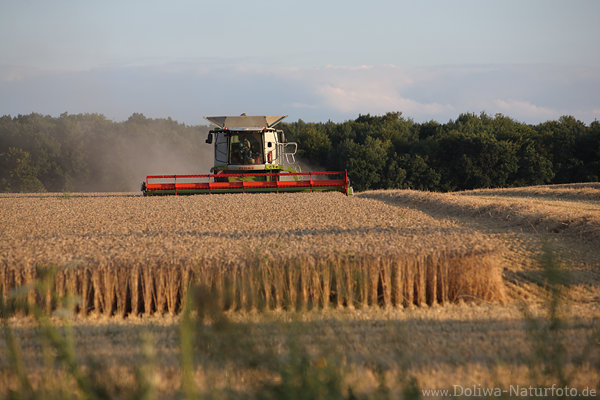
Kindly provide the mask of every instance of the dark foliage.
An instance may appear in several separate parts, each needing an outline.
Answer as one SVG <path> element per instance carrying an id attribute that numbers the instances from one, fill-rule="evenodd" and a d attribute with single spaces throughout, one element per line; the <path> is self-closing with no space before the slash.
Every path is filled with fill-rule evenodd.
<path id="1" fill-rule="evenodd" d="M 347 169 L 355 190 L 383 188 L 407 188 L 436 191 L 447 191 L 576 182 L 598 181 L 600 174 L 600 122 L 595 121 L 588 126 L 570 116 L 536 125 L 521 123 L 500 114 L 493 117 L 486 114 L 462 114 L 454 121 L 443 124 L 432 121 L 419 124 L 396 113 L 388 113 L 382 116 L 361 115 L 355 120 L 342 123 L 307 123 L 301 121 L 282 125 L 290 138 L 298 142 L 304 158 L 332 170 Z"/>
<path id="2" fill-rule="evenodd" d="M 57 118 L 35 114 L 0 117 L 0 192 L 38 192 L 42 191 L 57 192 L 80 191 L 127 191 L 136 190 L 146 174 L 205 173 L 199 166 L 212 163 L 212 155 L 204 141 L 208 129 L 204 127 L 189 127 L 169 119 L 149 119 L 140 114 L 134 114 L 125 122 L 113 122 L 98 114 L 71 115 L 63 114 Z"/>
<path id="3" fill-rule="evenodd" d="M 559 183 L 598 181 L 600 174 L 600 122 L 594 121 L 588 126 L 570 116 L 536 125 L 521 123 L 499 114 L 493 117 L 486 114 L 461 114 L 456 120 L 441 124 L 435 121 L 416 123 L 397 112 L 381 116 L 361 115 L 356 119 L 340 123 L 307 123 L 300 121 L 280 125 L 288 137 L 299 143 L 299 156 L 309 163 L 319 165 L 331 170 L 347 170 L 355 190 L 386 188 L 408 188 L 438 191 L 464 190 L 478 188 L 520 186 Z M 98 114 L 70 115 L 66 113 L 57 118 L 36 114 L 0 117 L 0 192 L 124 191 L 134 190 L 146 174 L 207 173 L 212 163 L 212 151 L 203 143 L 208 127 L 190 127 L 168 119 L 149 119 L 140 114 L 134 114 L 125 122 L 113 122 Z"/>

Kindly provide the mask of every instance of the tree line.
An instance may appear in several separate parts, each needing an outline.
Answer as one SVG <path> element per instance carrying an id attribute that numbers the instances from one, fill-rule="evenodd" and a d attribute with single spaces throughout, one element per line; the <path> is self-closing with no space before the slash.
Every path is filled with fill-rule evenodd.
<path id="1" fill-rule="evenodd" d="M 205 173 L 210 166 L 212 153 L 204 143 L 208 127 L 190 127 L 170 119 L 151 119 L 135 112 L 124 122 L 113 122 L 98 114 L 81 114 L 75 115 L 63 114 L 58 117 L 45 116 L 35 113 L 14 117 L 6 116 L 0 117 L 0 192 L 28 192 L 113 191 L 134 191 L 139 189 L 141 181 L 149 174 L 180 174 Z"/>
<path id="2" fill-rule="evenodd" d="M 297 141 L 301 159 L 329 170 L 347 170 L 355 190 L 390 188 L 409 188 L 423 190 L 446 191 L 575 182 L 598 181 L 600 174 L 600 122 L 595 121 L 588 125 L 569 116 L 535 125 L 522 123 L 500 114 L 494 115 L 465 113 L 447 123 L 429 122 L 417 123 L 398 112 L 391 112 L 381 116 L 361 115 L 356 119 L 343 122 L 309 123 L 301 121 L 280 124 L 289 139 Z M 0 192 L 136 191 L 144 177 L 150 174 L 178 174 L 207 173 L 213 162 L 212 147 L 203 143 L 209 127 L 184 125 L 171 119 L 151 119 L 136 113 L 124 122 L 113 122 L 98 114 L 62 115 L 55 117 L 34 114 L 0 117 Z"/>
<path id="3" fill-rule="evenodd" d="M 589 126 L 571 116 L 563 116 L 557 121 L 549 121 L 535 125 L 518 122 L 506 116 L 466 113 L 444 124 L 433 121 L 417 123 L 398 112 L 391 112 L 382 116 L 360 115 L 357 119 L 339 123 L 306 123 L 301 120 L 282 125 L 288 136 L 299 142 L 299 155 L 310 162 L 318 163 L 331 170 L 347 169 L 355 190 L 394 188 L 406 188 L 435 191 L 453 191 L 480 188 L 505 187 L 577 182 L 598 181 L 600 174 L 600 122 L 594 121 Z"/>

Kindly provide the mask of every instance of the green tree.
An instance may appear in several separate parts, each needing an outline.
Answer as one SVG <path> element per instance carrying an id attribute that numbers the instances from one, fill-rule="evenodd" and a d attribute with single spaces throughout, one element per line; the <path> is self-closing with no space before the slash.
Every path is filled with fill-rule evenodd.
<path id="1" fill-rule="evenodd" d="M 393 155 L 388 158 L 389 163 L 386 169 L 384 187 L 390 189 L 398 189 L 403 187 L 407 174 L 406 170 L 400 166 L 399 158 L 397 154 L 393 152 Z"/>
<path id="2" fill-rule="evenodd" d="M 281 125 L 287 136 L 299 144 L 299 156 L 333 171 L 347 169 L 356 190 L 405 187 L 447 191 L 465 189 L 600 180 L 600 122 L 594 121 L 588 126 L 569 115 L 535 126 L 515 121 L 501 114 L 495 115 L 464 113 L 455 120 L 442 124 L 432 121 L 419 124 L 403 117 L 399 111 L 379 116 L 367 114 L 346 122 L 306 123 L 301 120 Z M 0 117 L 1 191 L 39 190 L 60 191 L 132 191 L 144 175 L 156 173 L 184 173 L 190 171 L 205 158 L 203 165 L 212 164 L 212 154 L 203 144 L 202 137 L 209 128 L 186 126 L 170 119 L 152 119 L 136 112 L 123 122 L 113 122 L 98 114 L 61 115 L 57 118 L 34 113 L 27 115 Z"/>
<path id="3" fill-rule="evenodd" d="M 405 154 L 399 158 L 399 164 L 406 172 L 406 179 L 402 187 L 417 190 L 433 190 L 437 189 L 440 183 L 441 175 L 433 168 L 429 164 L 428 156 L 423 157 L 418 154 L 411 155 L 409 154 Z"/>
<path id="4" fill-rule="evenodd" d="M 347 169 L 354 188 L 359 191 L 378 188 L 380 187 L 384 180 L 384 169 L 387 165 L 388 157 L 387 158 L 388 151 L 391 145 L 389 141 L 385 142 L 379 139 L 375 139 L 371 137 L 367 137 L 363 145 L 357 143 L 349 139 L 343 142 L 339 147 L 339 154 L 346 160 L 345 169 Z"/>
<path id="5" fill-rule="evenodd" d="M 312 162 L 317 162 L 326 159 L 331 149 L 331 142 L 324 129 L 318 129 L 314 124 L 305 128 L 302 133 L 302 148 L 297 149 L 299 156 Z"/>
<path id="6" fill-rule="evenodd" d="M 543 135 L 546 140 L 545 145 L 551 153 L 553 169 L 555 176 L 552 183 L 565 183 L 578 181 L 581 178 L 577 176 L 577 172 L 584 164 L 577 153 L 577 141 L 585 134 L 586 128 L 584 124 L 571 116 L 563 116 L 557 121 L 549 121 L 538 126 L 538 131 Z"/>
<path id="7" fill-rule="evenodd" d="M 452 131 L 438 139 L 435 155 L 435 159 L 442 175 L 443 189 L 448 190 L 464 190 L 476 188 L 498 187 L 507 186 L 510 182 L 510 177 L 518 170 L 517 145 L 507 141 L 498 141 L 493 135 L 483 132 L 475 134 Z"/>
<path id="8" fill-rule="evenodd" d="M 521 186 L 540 185 L 550 183 L 554 175 L 552 168 L 552 162 L 542 154 L 538 150 L 533 142 L 529 140 L 522 145 L 517 154 L 518 162 L 518 170 L 512 180 L 511 184 L 514 186 Z"/>
<path id="9" fill-rule="evenodd" d="M 37 177 L 38 169 L 33 165 L 30 154 L 22 149 L 12 147 L 6 152 L 0 154 L 0 190 L 7 192 L 45 192 L 44 186 Z"/>

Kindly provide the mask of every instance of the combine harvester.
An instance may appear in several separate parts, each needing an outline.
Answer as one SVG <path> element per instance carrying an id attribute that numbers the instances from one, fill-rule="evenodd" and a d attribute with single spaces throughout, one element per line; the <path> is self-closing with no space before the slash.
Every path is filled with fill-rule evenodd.
<path id="1" fill-rule="evenodd" d="M 178 195 L 201 194 L 235 193 L 319 191 L 337 191 L 348 195 L 352 194 L 347 172 L 301 172 L 295 158 L 298 143 L 286 142 L 284 132 L 273 128 L 287 116 L 247 116 L 243 114 L 239 116 L 204 117 L 218 128 L 210 131 L 205 143 L 214 144 L 214 165 L 209 174 L 199 175 L 151 175 L 146 177 L 141 189 L 145 196 L 156 195 Z"/>

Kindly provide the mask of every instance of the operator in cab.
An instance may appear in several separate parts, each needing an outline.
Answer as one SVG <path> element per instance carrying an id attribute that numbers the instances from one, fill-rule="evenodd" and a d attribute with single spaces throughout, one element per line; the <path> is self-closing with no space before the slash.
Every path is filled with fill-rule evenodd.
<path id="1" fill-rule="evenodd" d="M 252 156 L 252 149 L 251 144 L 247 136 L 243 136 L 240 146 L 240 157 L 242 161 L 243 164 L 253 164 L 254 160 Z"/>

